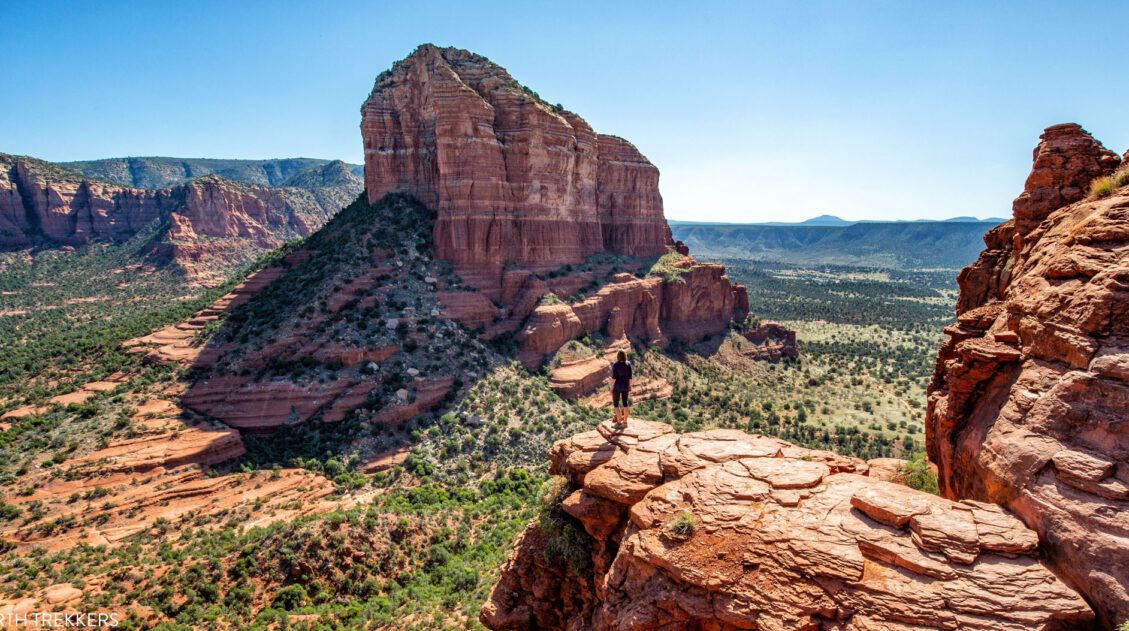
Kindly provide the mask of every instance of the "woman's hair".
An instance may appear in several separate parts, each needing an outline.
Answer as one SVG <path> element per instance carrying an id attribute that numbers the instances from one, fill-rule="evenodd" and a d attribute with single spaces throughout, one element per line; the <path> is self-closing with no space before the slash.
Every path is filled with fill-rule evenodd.
<path id="1" fill-rule="evenodd" d="M 617 362 L 626 362 L 626 353 L 622 350 L 617 352 Z"/>

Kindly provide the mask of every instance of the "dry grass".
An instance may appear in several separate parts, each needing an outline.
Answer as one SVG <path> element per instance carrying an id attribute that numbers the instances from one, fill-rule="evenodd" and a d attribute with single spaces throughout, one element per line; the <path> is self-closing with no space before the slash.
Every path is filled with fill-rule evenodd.
<path id="1" fill-rule="evenodd" d="M 1108 196 L 1121 187 L 1129 184 L 1129 164 L 1122 164 L 1115 172 L 1110 175 L 1097 178 L 1091 182 L 1089 197 L 1092 199 L 1100 199 Z"/>

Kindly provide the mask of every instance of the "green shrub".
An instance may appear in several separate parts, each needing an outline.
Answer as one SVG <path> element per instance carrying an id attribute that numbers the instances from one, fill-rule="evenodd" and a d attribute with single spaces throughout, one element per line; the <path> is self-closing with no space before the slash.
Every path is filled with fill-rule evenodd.
<path id="1" fill-rule="evenodd" d="M 697 526 L 697 519 L 689 513 L 680 513 L 671 519 L 667 524 L 667 528 L 676 538 L 683 539 L 688 539 L 693 536 Z"/>
<path id="2" fill-rule="evenodd" d="M 924 452 L 918 452 L 911 457 L 902 468 L 902 472 L 905 478 L 905 484 L 912 488 L 936 495 L 940 493 L 936 474 L 931 469 L 930 464 Z"/>
<path id="3" fill-rule="evenodd" d="M 1116 188 L 1113 183 L 1113 178 L 1109 176 L 1105 176 L 1096 179 L 1091 182 L 1089 194 L 1091 198 L 1103 198 L 1111 194 Z"/>
<path id="4" fill-rule="evenodd" d="M 282 588 L 276 594 L 273 601 L 274 607 L 290 611 L 299 607 L 309 599 L 305 588 L 302 584 L 293 584 Z"/>
<path id="5" fill-rule="evenodd" d="M 675 265 L 685 259 L 682 255 L 676 252 L 669 252 L 656 260 L 648 271 L 648 275 L 653 276 L 662 276 L 666 282 L 682 282 L 682 276 L 686 273 L 686 269 Z"/>
<path id="6" fill-rule="evenodd" d="M 565 561 L 573 571 L 580 573 L 586 570 L 591 561 L 591 540 L 585 531 L 574 523 L 574 519 L 561 509 L 561 501 L 570 494 L 571 490 L 565 478 L 555 478 L 545 494 L 537 525 L 545 536 L 544 557 L 549 562 Z"/>
<path id="7" fill-rule="evenodd" d="M 0 502 L 0 521 L 9 521 L 16 518 L 19 514 L 20 510 L 17 506 L 3 502 Z"/>
<path id="8" fill-rule="evenodd" d="M 1129 619 L 1128 619 L 1124 621 L 1117 627 L 1117 631 L 1129 631 Z"/>
<path id="9" fill-rule="evenodd" d="M 539 300 L 538 306 L 548 306 L 552 305 L 565 304 L 565 302 L 555 294 L 551 292 L 546 292 Z"/>

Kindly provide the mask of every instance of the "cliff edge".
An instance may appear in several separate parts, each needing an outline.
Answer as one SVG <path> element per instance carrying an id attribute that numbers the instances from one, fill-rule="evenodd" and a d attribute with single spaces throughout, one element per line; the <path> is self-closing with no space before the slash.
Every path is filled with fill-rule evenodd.
<path id="1" fill-rule="evenodd" d="M 1121 160 L 1076 124 L 1048 127 L 1034 152 L 1034 165 L 1023 192 L 1014 202 L 1014 218 L 987 233 L 981 258 L 961 273 L 957 323 L 945 330 L 949 338 L 940 351 L 929 394 L 926 428 L 930 457 L 939 466 L 941 490 L 945 496 L 1004 503 L 1037 532 L 1053 567 L 1092 603 L 1106 629 L 1129 618 L 1129 403 L 1129 191 L 1123 169 L 1091 190 L 1094 180 L 1111 176 Z"/>

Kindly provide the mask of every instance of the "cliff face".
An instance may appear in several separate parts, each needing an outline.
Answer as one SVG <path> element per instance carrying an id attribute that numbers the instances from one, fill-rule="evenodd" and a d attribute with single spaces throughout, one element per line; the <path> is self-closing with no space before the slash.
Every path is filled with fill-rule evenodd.
<path id="1" fill-rule="evenodd" d="M 634 271 L 677 248 L 664 217 L 657 170 L 629 141 L 597 133 L 579 116 L 545 102 L 488 59 L 463 50 L 424 45 L 377 78 L 374 89 L 363 106 L 361 128 L 365 154 L 365 180 L 370 204 L 391 192 L 411 194 L 438 213 L 432 237 L 437 257 L 450 261 L 465 283 L 479 293 L 450 291 L 441 296 L 449 316 L 471 328 L 481 328 L 487 338 L 516 332 L 523 362 L 532 367 L 570 338 L 601 331 L 613 338 L 632 336 L 660 343 L 676 339 L 694 341 L 721 331 L 733 320 L 742 320 L 749 311 L 744 288 L 731 283 L 720 265 L 700 265 L 681 247 L 682 278 L 676 284 L 656 278 L 613 278 L 616 268 Z M 593 255 L 618 256 L 631 260 L 592 269 Z M 547 293 L 571 304 L 537 307 Z M 573 300 L 580 289 L 588 290 L 589 298 Z"/>
<path id="2" fill-rule="evenodd" d="M 567 478 L 557 514 L 549 513 L 523 533 L 479 616 L 490 629 L 815 629 L 1075 629 L 1093 616 L 1085 602 L 1031 556 L 1038 542 L 1034 532 L 996 504 L 947 500 L 867 476 L 868 464 L 828 452 L 803 449 L 781 440 L 727 429 L 676 435 L 669 425 L 636 420 L 623 427 L 609 423 L 553 445 L 550 470 Z M 586 535 L 568 536 L 569 527 L 581 527 Z"/>
<path id="3" fill-rule="evenodd" d="M 961 272 L 957 323 L 945 330 L 950 335 L 940 352 L 929 394 L 926 428 L 930 457 L 939 466 L 941 489 L 945 496 L 1003 503 L 1036 530 L 1054 568 L 1088 598 L 1107 629 L 1129 617 L 1129 438 L 1129 248 L 1129 190 L 1123 187 L 1102 199 L 1084 199 L 1091 179 L 1111 173 L 1120 160 L 1075 124 L 1048 127 L 1034 153 L 1034 166 L 1023 193 L 1014 202 L 1014 218 L 985 235 L 986 249 L 976 263 Z"/>
<path id="4" fill-rule="evenodd" d="M 210 175 L 172 188 L 155 190 L 137 189 L 84 178 L 45 162 L 0 154 L 0 247 L 16 248 L 67 245 L 75 246 L 98 242 L 119 242 L 130 238 L 154 221 L 161 220 L 162 228 L 152 247 L 155 254 L 166 256 L 198 280 L 212 280 L 214 266 L 225 268 L 246 262 L 288 240 L 310 234 L 332 215 L 308 191 L 289 188 L 270 188 L 241 184 Z"/>
<path id="5" fill-rule="evenodd" d="M 521 350 L 519 357 L 528 368 L 540 364 L 545 355 L 555 351 L 568 341 L 594 333 L 602 333 L 614 340 L 630 338 L 661 346 L 674 339 L 692 343 L 726 328 L 730 322 L 743 320 L 749 311 L 746 291 L 743 286 L 731 284 L 722 265 L 698 264 L 688 257 L 681 261 L 687 273 L 675 281 L 656 276 L 641 278 L 626 273 L 614 275 L 595 295 L 576 302 L 545 305 L 535 307 L 517 338 Z"/>
<path id="6" fill-rule="evenodd" d="M 662 255 L 672 242 L 658 191 L 658 170 L 626 140 L 595 133 L 584 120 L 570 112 L 546 104 L 487 59 L 466 51 L 424 45 L 380 77 L 362 109 L 362 132 L 365 154 L 365 182 L 371 203 L 391 192 L 409 193 L 439 212 L 434 240 L 438 256 L 452 262 L 468 282 L 482 289 L 496 290 L 501 286 L 503 267 L 508 263 L 542 271 L 580 262 L 592 254 L 605 251 L 634 256 Z"/>

